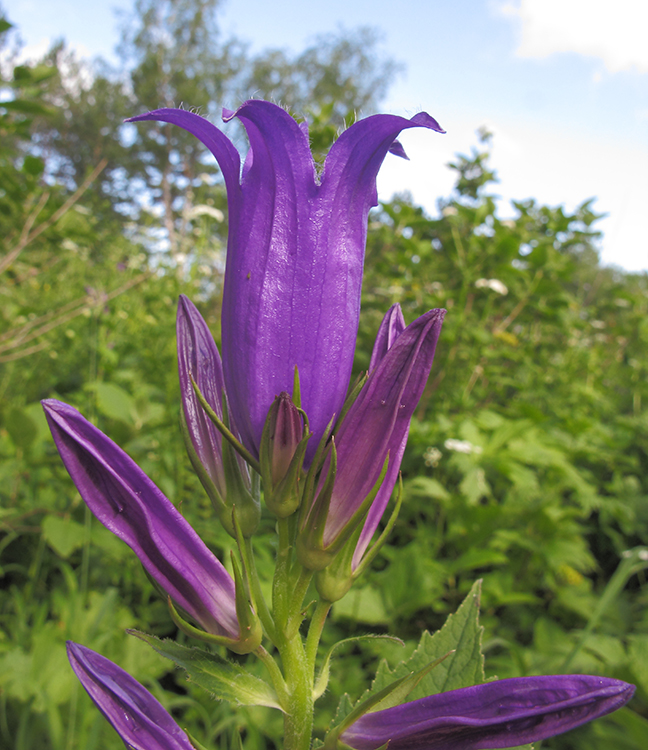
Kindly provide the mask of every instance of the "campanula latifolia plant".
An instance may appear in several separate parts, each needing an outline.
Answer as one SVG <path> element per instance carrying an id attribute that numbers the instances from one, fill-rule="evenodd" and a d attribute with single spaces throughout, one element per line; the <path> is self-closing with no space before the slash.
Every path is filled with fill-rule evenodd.
<path id="1" fill-rule="evenodd" d="M 382 114 L 359 121 L 338 137 L 319 174 L 310 152 L 307 131 L 281 108 L 265 101 L 249 101 L 223 119 L 239 118 L 251 143 L 243 164 L 233 144 L 208 120 L 185 110 L 162 109 L 133 118 L 134 122 L 157 120 L 176 125 L 195 135 L 211 151 L 221 168 L 228 195 L 229 231 L 222 314 L 222 358 L 202 317 L 187 297 L 179 300 L 177 326 L 182 428 L 190 460 L 222 524 L 237 544 L 229 573 L 159 489 L 119 447 L 70 406 L 49 399 L 43 405 L 62 460 L 92 513 L 133 550 L 167 602 L 177 628 L 203 644 L 195 649 L 140 633 L 133 633 L 184 668 L 194 682 L 233 704 L 269 706 L 283 714 L 285 750 L 307 750 L 312 746 L 315 703 L 325 692 L 335 647 L 320 654 L 320 637 L 332 604 L 343 598 L 386 541 L 400 507 L 399 471 L 411 420 L 431 370 L 445 312 L 433 309 L 407 325 L 398 304 L 387 311 L 376 338 L 368 372 L 354 384 L 350 380 L 358 323 L 368 212 L 376 202 L 376 175 L 388 152 L 406 156 L 396 137 L 405 129 L 416 127 L 445 132 L 426 112 L 408 119 Z M 425 634 L 415 654 L 390 675 L 383 669 L 364 697 L 342 705 L 326 736 L 317 739 L 327 749 L 459 750 L 514 747 L 561 733 L 625 705 L 635 688 L 619 680 L 585 675 L 539 676 L 484 682 L 478 618 L 478 583 L 462 606 L 436 635 Z M 69 643 L 68 656 L 80 682 L 128 747 L 138 750 L 186 750 L 203 746 L 187 734 L 148 691 L 118 666 L 81 645 Z M 277 546 L 271 597 L 265 596 L 255 561 L 254 536 L 263 511 L 276 520 Z M 222 654 L 224 649 L 261 660 L 266 669 L 264 680 Z"/>

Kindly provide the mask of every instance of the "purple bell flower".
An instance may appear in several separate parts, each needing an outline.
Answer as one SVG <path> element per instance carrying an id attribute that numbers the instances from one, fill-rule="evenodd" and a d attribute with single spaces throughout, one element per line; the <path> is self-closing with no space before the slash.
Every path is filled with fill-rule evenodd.
<path id="1" fill-rule="evenodd" d="M 126 453 L 72 407 L 56 400 L 46 400 L 42 403 L 55 442 L 64 464 L 83 499 L 100 522 L 133 549 L 148 573 L 164 591 L 209 633 L 236 641 L 240 636 L 234 581 L 228 572 L 172 504 Z"/>
<path id="2" fill-rule="evenodd" d="M 340 733 L 339 740 L 355 750 L 374 750 L 388 743 L 389 750 L 482 750 L 513 747 L 542 740 L 567 731 L 613 711 L 626 704 L 635 692 L 635 686 L 615 679 L 584 675 L 561 675 L 505 679 L 434 695 L 390 708 L 365 714 Z"/>
<path id="3" fill-rule="evenodd" d="M 246 128 L 250 146 L 241 174 L 239 155 L 231 142 L 208 120 L 185 110 L 161 109 L 134 118 L 130 121 L 155 120 L 176 124 L 199 138 L 217 159 L 227 187 L 229 212 L 229 237 L 223 299 L 222 326 L 223 374 L 232 415 L 245 447 L 257 458 L 264 423 L 276 395 L 292 390 L 295 367 L 300 371 L 301 405 L 308 416 L 312 436 L 305 459 L 308 464 L 330 419 L 341 410 L 349 383 L 357 331 L 368 211 L 377 201 L 375 178 L 388 150 L 404 157 L 404 151 L 394 140 L 403 129 L 421 127 L 444 132 L 433 118 L 422 112 L 409 119 L 391 115 L 376 115 L 360 121 L 342 133 L 329 152 L 320 180 L 317 176 L 306 133 L 283 109 L 266 101 L 252 100 L 244 103 L 236 112 L 224 111 L 225 121 L 237 117 Z"/>
<path id="4" fill-rule="evenodd" d="M 95 652 L 68 640 L 67 649 L 69 661 L 76 675 L 91 698 L 119 735 L 127 747 L 136 750 L 195 750 L 187 735 L 153 695 L 125 671 L 109 660 Z"/>

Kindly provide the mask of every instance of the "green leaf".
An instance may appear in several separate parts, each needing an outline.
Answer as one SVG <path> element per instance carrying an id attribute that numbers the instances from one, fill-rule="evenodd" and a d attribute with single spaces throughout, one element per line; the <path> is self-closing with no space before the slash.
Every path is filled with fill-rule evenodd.
<path id="1" fill-rule="evenodd" d="M 485 679 L 484 670 L 484 660 L 481 650 L 481 644 L 483 628 L 479 625 L 479 606 L 481 590 L 481 581 L 477 581 L 455 614 L 450 615 L 441 629 L 433 635 L 426 631 L 422 635 L 418 647 L 407 661 L 398 665 L 389 677 L 390 681 L 422 669 L 428 664 L 450 652 L 455 651 L 423 679 L 410 698 L 412 700 L 434 694 L 482 683 Z M 377 684 L 379 676 L 371 689 L 381 689 L 384 685 Z M 383 679 L 388 676 L 383 673 Z"/>
<path id="2" fill-rule="evenodd" d="M 38 427 L 35 423 L 23 410 L 13 406 L 9 411 L 5 419 L 5 426 L 14 444 L 23 450 L 27 450 L 31 445 L 35 439 L 38 433 Z"/>
<path id="3" fill-rule="evenodd" d="M 161 640 L 154 636 L 135 630 L 126 630 L 129 634 L 133 635 L 149 644 L 156 652 L 186 670 L 189 681 L 208 691 L 218 700 L 226 700 L 238 706 L 264 706 L 283 710 L 274 691 L 267 683 L 251 674 L 237 664 L 230 662 L 215 654 L 199 648 L 191 648 L 180 645 L 168 639 Z"/>
<path id="4" fill-rule="evenodd" d="M 334 652 L 343 645 L 353 642 L 368 640 L 386 639 L 403 646 L 405 645 L 403 641 L 396 637 L 385 634 L 368 634 L 366 635 L 356 636 L 344 639 L 334 644 L 327 653 L 320 669 L 319 675 L 314 686 L 314 695 L 315 699 L 319 698 L 325 691 L 328 684 L 330 669 L 330 663 Z"/>
<path id="5" fill-rule="evenodd" d="M 95 392 L 99 411 L 107 417 L 121 421 L 127 424 L 133 424 L 136 410 L 134 400 L 131 395 L 120 387 L 112 383 L 96 382 L 87 386 Z"/>
<path id="6" fill-rule="evenodd" d="M 634 634 L 629 636 L 628 641 L 628 660 L 635 681 L 640 689 L 648 696 L 648 634 Z"/>
<path id="7" fill-rule="evenodd" d="M 413 674 L 421 672 L 437 660 L 444 659 L 422 677 L 419 683 L 407 696 L 410 701 L 431 695 L 485 682 L 484 661 L 481 651 L 482 629 L 478 622 L 481 581 L 477 581 L 455 614 L 449 616 L 442 628 L 433 635 L 426 631 L 422 635 L 418 646 L 410 658 L 397 665 L 394 670 L 390 670 L 385 660 L 380 663 L 373 684 L 356 705 L 366 702 L 400 679 L 405 680 Z M 340 723 L 349 712 L 344 713 L 344 706 L 349 707 L 348 698 L 343 698 L 338 708 L 335 723 Z"/>
<path id="8" fill-rule="evenodd" d="M 44 171 L 45 165 L 44 161 L 37 157 L 28 154 L 24 157 L 23 166 L 23 171 L 32 176 L 39 176 Z"/>
<path id="9" fill-rule="evenodd" d="M 69 557 L 75 550 L 83 546 L 86 536 L 86 531 L 84 526 L 69 518 L 64 519 L 54 515 L 48 515 L 43 519 L 42 526 L 43 537 L 52 548 L 60 557 L 65 558 Z"/>
<path id="10" fill-rule="evenodd" d="M 342 617 L 372 625 L 388 624 L 391 618 L 386 611 L 380 591 L 370 586 L 353 589 L 341 600 L 335 603 L 333 613 L 335 618 Z"/>

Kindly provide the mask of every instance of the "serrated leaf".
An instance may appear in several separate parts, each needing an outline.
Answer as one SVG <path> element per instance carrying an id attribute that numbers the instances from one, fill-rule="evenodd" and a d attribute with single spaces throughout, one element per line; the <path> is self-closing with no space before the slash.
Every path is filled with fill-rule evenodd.
<path id="1" fill-rule="evenodd" d="M 408 702 L 430 695 L 483 683 L 485 679 L 483 655 L 481 651 L 482 628 L 478 622 L 481 581 L 477 581 L 457 611 L 448 617 L 442 628 L 433 635 L 425 630 L 416 649 L 410 658 L 390 670 L 386 662 L 381 661 L 371 687 L 356 704 L 366 701 L 397 680 L 418 672 L 450 652 L 450 655 L 425 675 L 418 685 L 408 696 Z M 340 703 L 334 724 L 340 724 L 353 707 L 346 695 Z M 345 706 L 350 708 L 343 714 Z M 346 697 L 347 703 L 343 706 Z"/>
<path id="2" fill-rule="evenodd" d="M 283 710 L 273 689 L 264 681 L 248 672 L 243 668 L 213 653 L 199 648 L 182 646 L 168 639 L 161 640 L 154 636 L 135 630 L 127 630 L 128 633 L 137 637 L 149 644 L 157 653 L 172 661 L 185 670 L 190 681 L 206 690 L 219 700 L 226 700 L 236 705 L 243 706 L 259 705 Z"/>
<path id="3" fill-rule="evenodd" d="M 389 676 L 383 671 L 381 679 L 393 680 L 424 668 L 429 663 L 452 651 L 453 653 L 426 676 L 411 695 L 409 700 L 414 700 L 425 696 L 482 683 L 485 679 L 484 670 L 484 659 L 480 649 L 483 629 L 479 624 L 479 606 L 481 590 L 481 581 L 477 581 L 456 613 L 449 616 L 442 628 L 433 635 L 426 631 L 422 635 L 419 645 L 408 660 L 398 665 Z M 371 689 L 382 689 L 386 685 L 378 683 L 378 676 Z"/>

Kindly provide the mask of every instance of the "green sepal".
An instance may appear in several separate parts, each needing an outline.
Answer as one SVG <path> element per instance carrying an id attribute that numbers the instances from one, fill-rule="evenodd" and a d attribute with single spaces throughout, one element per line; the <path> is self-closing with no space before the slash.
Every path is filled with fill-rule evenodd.
<path id="1" fill-rule="evenodd" d="M 235 603 L 240 630 L 239 639 L 227 648 L 239 654 L 245 654 L 255 650 L 261 643 L 263 634 L 260 622 L 250 603 L 249 582 L 245 581 L 241 575 L 235 556 L 231 555 L 235 585 Z"/>
<path id="2" fill-rule="evenodd" d="M 296 407 L 301 410 L 302 405 L 301 398 L 301 388 L 299 372 L 297 365 L 295 365 L 294 371 L 293 386 L 293 390 L 291 398 Z"/>
<path id="3" fill-rule="evenodd" d="M 389 453 L 383 465 L 381 472 L 373 487 L 357 510 L 328 546 L 324 547 L 323 538 L 334 482 L 329 475 L 313 506 L 313 510 L 297 538 L 297 549 L 298 557 L 303 566 L 314 571 L 321 570 L 331 563 L 335 557 L 364 521 L 378 492 L 381 487 L 388 469 L 389 459 Z M 332 444 L 334 449 L 334 440 Z"/>
<path id="4" fill-rule="evenodd" d="M 219 519 L 225 529 L 232 537 L 236 538 L 232 522 L 232 512 L 235 507 L 237 518 L 243 536 L 247 538 L 253 535 L 257 529 L 261 516 L 261 509 L 259 499 L 254 496 L 243 474 L 234 449 L 228 441 L 223 440 L 221 446 L 223 467 L 227 492 L 225 500 L 225 507 L 219 515 Z M 226 428 L 230 428 L 229 412 L 226 397 L 223 391 L 222 407 L 223 421 Z"/>
<path id="5" fill-rule="evenodd" d="M 402 476 L 399 472 L 399 487 L 395 505 L 391 515 L 385 527 L 376 541 L 365 553 L 359 565 L 353 573 L 353 582 L 362 575 L 367 568 L 373 561 L 387 540 L 392 531 L 398 517 L 403 501 L 403 489 Z"/>
<path id="6" fill-rule="evenodd" d="M 329 422 L 323 433 L 315 453 L 305 480 L 299 517 L 299 528 L 303 528 L 306 519 L 309 514 L 314 498 L 317 485 L 316 483 L 327 456 L 327 452 L 331 449 L 331 443 L 329 440 L 335 419 L 335 414 Z"/>
<path id="7" fill-rule="evenodd" d="M 185 729 L 184 730 L 190 742 L 196 750 L 209 750 L 199 742 Z"/>
<path id="8" fill-rule="evenodd" d="M 211 644 L 224 646 L 235 653 L 242 654 L 249 653 L 257 648 L 260 643 L 262 638 L 262 633 L 259 625 L 254 631 L 248 631 L 244 633 L 245 637 L 241 637 L 234 639 L 210 633 L 195 627 L 181 617 L 175 607 L 170 597 L 168 597 L 168 605 L 171 618 L 175 625 L 184 633 L 189 636 Z"/>
<path id="9" fill-rule="evenodd" d="M 361 373 L 354 382 L 346 398 L 339 416 L 338 417 L 334 429 L 334 433 L 338 430 L 343 420 L 360 393 L 368 378 L 368 373 Z"/>
<path id="10" fill-rule="evenodd" d="M 184 410 L 180 409 L 180 423 L 182 436 L 185 444 L 186 450 L 192 466 L 208 496 L 209 497 L 216 512 L 219 515 L 226 510 L 225 502 L 213 481 L 204 467 L 198 456 L 188 430 L 184 413 Z"/>
<path id="11" fill-rule="evenodd" d="M 428 673 L 455 651 L 451 651 L 428 664 L 419 671 L 411 673 L 396 680 L 378 692 L 361 701 L 344 719 L 341 723 L 329 731 L 324 742 L 324 747 L 328 749 L 337 747 L 339 735 L 343 732 L 363 715 L 393 707 L 402 704 Z"/>
<path id="12" fill-rule="evenodd" d="M 192 377 L 191 380 L 194 391 L 200 403 L 212 422 L 231 445 L 254 470 L 260 473 L 259 463 L 249 451 L 245 448 L 231 431 L 212 409 Z"/>
<path id="13" fill-rule="evenodd" d="M 304 436 L 298 445 L 286 475 L 273 491 L 264 495 L 266 504 L 270 511 L 280 518 L 286 518 L 299 510 L 301 502 L 301 491 L 299 486 L 302 475 L 302 468 L 308 442 L 312 434 L 308 431 L 308 422 L 304 423 Z"/>
<path id="14" fill-rule="evenodd" d="M 335 651 L 341 646 L 349 643 L 367 640 L 389 640 L 404 647 L 405 643 L 399 638 L 386 634 L 368 634 L 344 639 L 334 644 L 328 651 L 325 657 L 314 685 L 313 692 L 313 697 L 315 701 L 324 694 L 328 684 L 330 672 L 330 665 L 331 659 Z"/>
<path id="15" fill-rule="evenodd" d="M 135 636 L 149 645 L 162 656 L 172 661 L 186 671 L 189 681 L 208 691 L 219 700 L 226 700 L 238 706 L 250 706 L 257 705 L 269 707 L 283 711 L 274 689 L 262 679 L 251 674 L 239 665 L 221 657 L 215 653 L 200 648 L 183 646 L 169 639 L 160 639 L 151 635 L 132 629 L 125 632 Z"/>
<path id="16" fill-rule="evenodd" d="M 300 562 L 304 567 L 310 570 L 320 570 L 330 563 L 331 557 L 329 551 L 324 548 L 323 538 L 337 471 L 337 453 L 334 438 L 331 438 L 329 453 L 330 460 L 327 475 L 323 485 L 316 498 L 305 520 L 304 526 L 300 528 L 297 538 L 297 555 Z"/>

